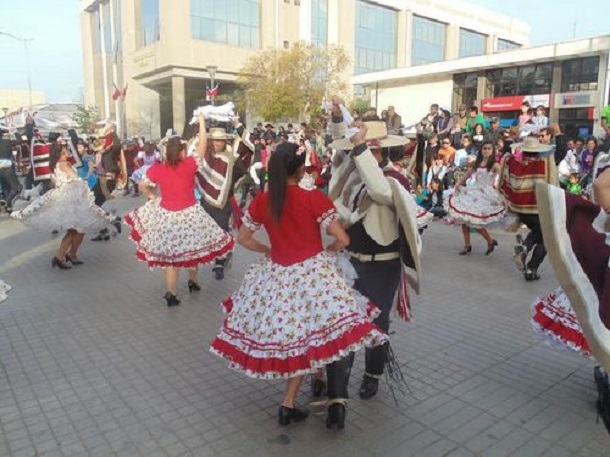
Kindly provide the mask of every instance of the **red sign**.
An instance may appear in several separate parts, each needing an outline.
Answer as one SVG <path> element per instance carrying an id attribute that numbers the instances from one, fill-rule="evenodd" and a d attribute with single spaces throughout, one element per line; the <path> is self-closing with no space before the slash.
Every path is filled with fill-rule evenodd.
<path id="1" fill-rule="evenodd" d="M 499 97 L 483 99 L 481 106 L 481 111 L 486 112 L 509 111 L 518 111 L 521 105 L 524 101 L 528 101 L 533 108 L 541 105 L 548 108 L 550 103 L 550 94 L 544 94 L 542 95 L 523 95 Z"/>

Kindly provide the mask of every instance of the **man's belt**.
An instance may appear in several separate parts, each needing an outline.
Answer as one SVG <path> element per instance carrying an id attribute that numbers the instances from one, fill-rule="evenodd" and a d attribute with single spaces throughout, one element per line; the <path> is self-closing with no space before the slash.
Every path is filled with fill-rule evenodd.
<path id="1" fill-rule="evenodd" d="M 397 252 L 393 252 L 373 254 L 365 254 L 350 252 L 348 251 L 349 255 L 354 258 L 361 262 L 382 261 L 386 261 L 398 259 L 400 258 L 400 254 Z"/>

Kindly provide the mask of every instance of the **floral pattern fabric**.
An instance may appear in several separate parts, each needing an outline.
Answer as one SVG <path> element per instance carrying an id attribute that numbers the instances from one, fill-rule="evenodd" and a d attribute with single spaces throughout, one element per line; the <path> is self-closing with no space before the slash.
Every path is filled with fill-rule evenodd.
<path id="1" fill-rule="evenodd" d="M 1 280 L 0 281 L 0 302 L 2 302 L 6 300 L 8 292 L 11 290 L 11 286 L 9 285 L 5 282 Z"/>
<path id="2" fill-rule="evenodd" d="M 589 346 L 585 338 L 581 327 L 571 306 L 568 298 L 560 287 L 557 290 L 542 297 L 537 299 L 532 306 L 532 325 L 535 330 L 543 334 L 551 345 L 569 349 L 577 352 L 587 357 L 591 356 Z"/>
<path id="3" fill-rule="evenodd" d="M 71 229 L 75 230 L 80 233 L 96 233 L 101 229 L 115 222 L 114 218 L 101 208 L 95 204 L 95 199 L 86 182 L 78 178 L 69 178 L 66 173 L 56 168 L 53 176 L 56 187 L 33 201 L 23 209 L 12 213 L 11 217 L 21 221 L 32 228 L 48 233 L 55 229 L 61 233 Z"/>
<path id="4" fill-rule="evenodd" d="M 232 236 L 220 228 L 200 205 L 196 204 L 179 211 L 172 211 L 162 208 L 158 199 L 146 203 L 141 207 L 129 213 L 125 218 L 125 222 L 131 229 L 131 239 L 136 243 L 138 259 L 145 262 L 151 267 L 193 268 L 199 265 L 212 262 L 216 259 L 226 256 L 234 248 L 234 241 Z"/>
<path id="5" fill-rule="evenodd" d="M 466 224 L 473 227 L 483 227 L 500 221 L 504 218 L 505 212 L 505 207 L 502 197 L 494 187 L 494 181 L 495 175 L 490 173 L 483 169 L 478 169 L 471 184 L 463 187 L 457 192 L 450 190 L 445 191 L 444 198 L 444 208 L 447 212 L 447 218 L 457 224 Z"/>
<path id="6" fill-rule="evenodd" d="M 371 322 L 380 311 L 363 296 L 350 287 L 341 276 L 338 268 L 346 269 L 346 262 L 341 262 L 333 255 L 322 252 L 304 261 L 287 266 L 279 265 L 267 257 L 252 265 L 245 275 L 243 283 L 236 293 L 223 303 L 227 314 L 220 332 L 211 345 L 212 352 L 228 360 L 231 368 L 242 372 L 251 377 L 266 379 L 288 378 L 312 372 L 365 346 L 376 346 L 386 341 L 386 336 Z M 348 276 L 353 277 L 353 272 L 343 272 Z"/>

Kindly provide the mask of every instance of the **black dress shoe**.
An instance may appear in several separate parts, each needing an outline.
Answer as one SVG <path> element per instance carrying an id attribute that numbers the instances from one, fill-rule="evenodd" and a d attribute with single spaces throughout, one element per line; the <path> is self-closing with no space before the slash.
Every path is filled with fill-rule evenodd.
<path id="1" fill-rule="evenodd" d="M 359 394 L 360 398 L 364 400 L 369 399 L 373 397 L 377 394 L 379 381 L 378 379 L 365 375 L 362 382 L 360 387 Z"/>
<path id="2" fill-rule="evenodd" d="M 299 422 L 305 420 L 309 416 L 309 412 L 306 408 L 300 407 L 289 408 L 284 406 L 280 406 L 278 413 L 278 421 L 279 425 L 284 426 L 288 425 L 292 422 Z"/>
<path id="3" fill-rule="evenodd" d="M 525 280 L 529 282 L 539 280 L 540 278 L 539 274 L 538 274 L 536 269 L 532 269 L 528 268 L 524 271 L 524 276 Z"/>
<path id="4" fill-rule="evenodd" d="M 196 282 L 192 280 L 189 280 L 187 285 L 188 287 L 189 292 L 196 292 L 201 290 L 201 289 L 200 285 Z"/>
<path id="5" fill-rule="evenodd" d="M 494 250 L 497 245 L 498 247 L 498 243 L 494 238 L 490 244 L 488 244 L 488 248 L 485 254 L 486 255 L 487 255 L 491 254 Z"/>
<path id="6" fill-rule="evenodd" d="M 472 246 L 465 246 L 463 250 L 459 252 L 459 255 L 466 255 L 471 253 L 472 251 Z"/>
<path id="7" fill-rule="evenodd" d="M 57 267 L 62 270 L 68 270 L 72 268 L 64 262 L 63 262 L 59 259 L 57 257 L 53 257 L 52 260 L 52 266 L 53 268 Z"/>

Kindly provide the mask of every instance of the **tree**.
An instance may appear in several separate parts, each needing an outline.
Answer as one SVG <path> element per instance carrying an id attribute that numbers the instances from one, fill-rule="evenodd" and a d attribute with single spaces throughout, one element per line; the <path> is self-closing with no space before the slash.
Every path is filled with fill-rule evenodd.
<path id="1" fill-rule="evenodd" d="M 76 110 L 72 116 L 73 119 L 76 124 L 79 131 L 85 133 L 92 133 L 95 129 L 95 125 L 99 120 L 100 113 L 98 107 L 93 105 L 86 106 L 84 105 L 79 105 Z"/>
<path id="2" fill-rule="evenodd" d="M 247 106 L 250 111 L 266 121 L 291 120 L 310 120 L 311 115 L 318 110 L 325 96 L 346 95 L 349 87 L 345 79 L 345 72 L 351 60 L 342 46 L 317 47 L 304 43 L 298 43 L 288 50 L 263 50 L 251 57 L 239 72 L 238 85 L 243 91 L 244 100 L 240 100 L 241 104 Z"/>

